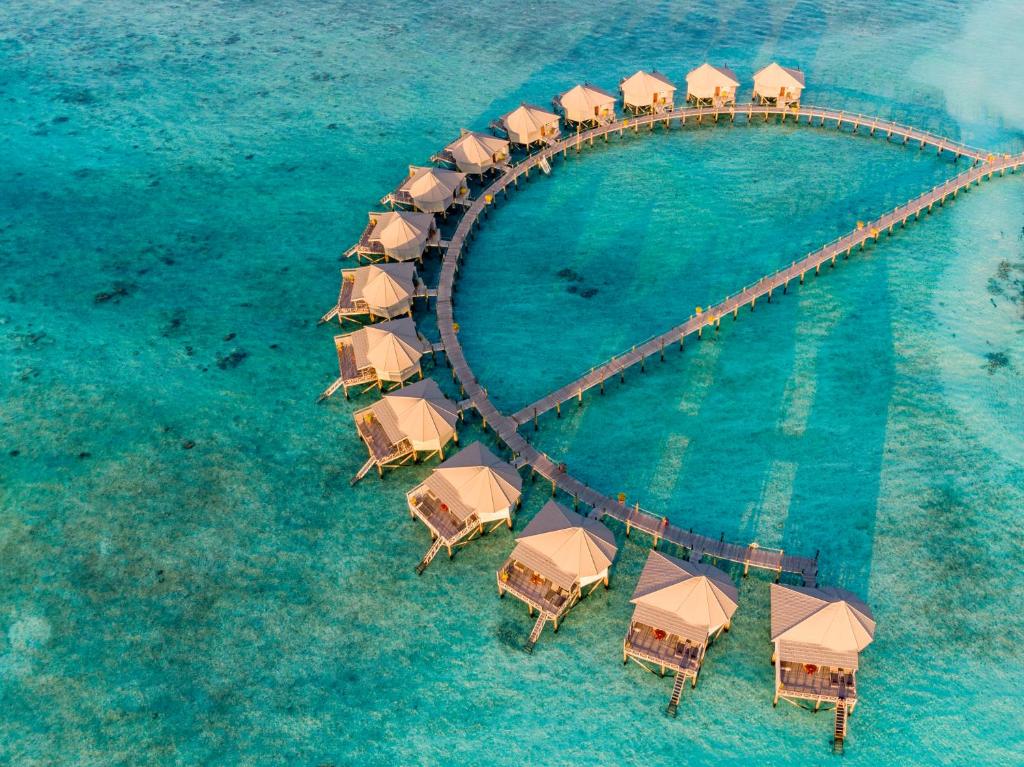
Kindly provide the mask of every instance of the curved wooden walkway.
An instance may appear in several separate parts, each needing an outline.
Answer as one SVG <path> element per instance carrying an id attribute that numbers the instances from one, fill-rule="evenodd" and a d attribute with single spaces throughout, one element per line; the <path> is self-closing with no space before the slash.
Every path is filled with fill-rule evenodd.
<path id="1" fill-rule="evenodd" d="M 817 559 L 702 536 L 670 524 L 665 518 L 611 499 L 568 474 L 564 467 L 530 444 L 518 428 L 537 414 L 551 409 L 593 387 L 673 343 L 734 312 L 781 287 L 785 291 L 788 283 L 843 255 L 905 222 L 986 178 L 1024 165 L 1024 154 L 997 156 L 955 141 L 891 121 L 819 107 L 789 108 L 752 105 L 714 109 L 685 108 L 662 114 L 631 117 L 567 136 L 504 171 L 469 205 L 445 251 L 437 294 L 436 310 L 438 326 L 449 364 L 464 390 L 463 408 L 473 407 L 480 414 L 485 428 L 490 427 L 514 454 L 517 467 L 527 466 L 550 482 L 553 494 L 557 488 L 592 509 L 592 516 L 614 518 L 626 525 L 626 533 L 639 529 L 658 541 L 665 540 L 690 551 L 692 560 L 705 556 L 776 572 L 798 574 L 808 586 L 817 583 Z M 603 137 L 658 124 L 670 129 L 672 122 L 720 120 L 726 116 L 733 123 L 738 116 L 748 122 L 775 117 L 857 131 L 864 127 L 871 135 L 881 133 L 936 150 L 972 159 L 972 168 L 783 269 L 760 279 L 701 314 L 600 367 L 511 416 L 499 412 L 474 376 L 458 340 L 453 311 L 453 294 L 460 262 L 489 206 L 534 169 L 550 165 L 550 159 Z"/>

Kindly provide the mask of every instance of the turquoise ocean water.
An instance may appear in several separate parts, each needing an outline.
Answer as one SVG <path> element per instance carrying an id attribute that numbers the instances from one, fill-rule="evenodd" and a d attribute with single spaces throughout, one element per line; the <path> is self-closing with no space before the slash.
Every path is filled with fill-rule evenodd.
<path id="1" fill-rule="evenodd" d="M 663 715 L 671 684 L 620 662 L 631 592 L 647 550 L 624 539 L 611 584 L 575 608 L 556 637 L 547 630 L 532 658 L 520 650 L 530 623 L 518 602 L 497 600 L 493 573 L 512 546 L 501 530 L 414 576 L 429 537 L 404 511 L 404 493 L 430 470 L 428 464 L 348 487 L 365 454 L 351 427 L 351 410 L 370 399 L 312 404 L 335 371 L 330 329 L 315 324 L 336 296 L 339 255 L 358 235 L 375 201 L 464 127 L 479 128 L 523 99 L 539 103 L 584 78 L 613 90 L 621 77 L 652 65 L 678 79 L 704 59 L 730 64 L 744 80 L 773 57 L 807 71 L 807 102 L 881 114 L 1000 151 L 1024 150 L 1024 13 L 1016 2 L 634 4 L 385 2 L 371 6 L 318 2 L 10 2 L 0 5 L 0 763 L 15 765 L 828 764 L 830 716 L 772 706 L 767 576 L 741 580 L 741 609 L 673 721 Z M 1024 640 L 1021 511 L 1024 500 L 1024 177 L 987 182 L 929 218 L 689 348 L 528 433 L 580 477 L 703 532 L 821 556 L 821 581 L 860 592 L 880 623 L 859 675 L 860 701 L 843 761 L 853 763 L 1024 765 L 1024 732 L 1017 698 Z M 559 164 L 492 214 L 463 269 L 456 309 L 467 357 L 499 406 L 513 410 L 757 277 L 965 167 L 929 153 L 823 129 L 770 125 L 679 131 L 614 141 Z M 547 498 L 542 484 L 528 486 L 520 528 Z"/>

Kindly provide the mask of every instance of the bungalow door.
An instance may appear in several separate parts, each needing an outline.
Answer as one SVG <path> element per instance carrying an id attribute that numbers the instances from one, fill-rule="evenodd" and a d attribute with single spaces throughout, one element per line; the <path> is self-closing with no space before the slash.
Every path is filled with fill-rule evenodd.
<path id="1" fill-rule="evenodd" d="M 714 95 L 717 99 L 720 96 L 721 92 L 721 88 L 720 86 L 716 86 L 714 91 Z"/>
<path id="2" fill-rule="evenodd" d="M 781 86 L 780 89 L 779 94 L 779 98 L 783 98 L 785 96 L 786 92 L 785 86 Z"/>

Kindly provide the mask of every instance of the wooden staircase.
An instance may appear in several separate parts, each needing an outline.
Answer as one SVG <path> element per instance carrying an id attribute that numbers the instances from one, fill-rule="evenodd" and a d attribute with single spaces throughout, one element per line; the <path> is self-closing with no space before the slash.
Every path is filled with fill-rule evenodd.
<path id="1" fill-rule="evenodd" d="M 320 394 L 316 402 L 319 403 L 333 395 L 336 391 L 344 385 L 344 378 L 339 377 L 326 389 Z"/>
<path id="2" fill-rule="evenodd" d="M 415 568 L 417 575 L 422 575 L 422 574 L 439 552 L 444 544 L 444 540 L 439 536 L 434 541 L 422 559 Z"/>
<path id="3" fill-rule="evenodd" d="M 339 307 L 336 305 L 333 307 L 319 319 L 318 324 L 323 324 L 328 322 L 339 314 Z"/>
<path id="4" fill-rule="evenodd" d="M 667 714 L 676 718 L 678 704 L 682 694 L 686 679 L 685 675 L 681 673 L 677 673 L 675 677 L 673 688 L 669 703 L 667 709 Z"/>
<path id="5" fill-rule="evenodd" d="M 434 540 L 430 548 L 416 567 L 416 573 L 421 576 L 423 572 L 439 552 L 440 548 L 447 544 L 440 536 Z M 467 532 L 471 529 L 479 527 L 480 523 L 477 516 L 472 514 L 454 536 L 448 539 L 450 541 L 462 541 L 462 543 L 457 543 L 454 545 L 463 545 L 474 537 L 465 538 Z"/>
<path id="6" fill-rule="evenodd" d="M 369 458 L 360 469 L 353 479 L 350 482 L 350 486 L 354 486 L 360 480 L 372 469 L 376 462 L 374 458 Z"/>
<path id="7" fill-rule="evenodd" d="M 835 710 L 833 752 L 837 754 L 842 754 L 844 749 L 844 741 L 847 731 L 847 713 L 845 701 L 841 700 L 837 702 Z"/>
<path id="8" fill-rule="evenodd" d="M 538 161 L 538 166 L 545 175 L 550 175 L 551 171 L 551 166 L 547 158 L 543 158 Z"/>
<path id="9" fill-rule="evenodd" d="M 527 653 L 532 654 L 534 646 L 541 635 L 544 625 L 551 616 L 541 610 L 535 623 L 524 648 Z"/>

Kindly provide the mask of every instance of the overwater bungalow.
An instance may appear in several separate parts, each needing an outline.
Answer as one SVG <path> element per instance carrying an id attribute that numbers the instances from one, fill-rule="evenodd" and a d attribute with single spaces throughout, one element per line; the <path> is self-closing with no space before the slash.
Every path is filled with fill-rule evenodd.
<path id="1" fill-rule="evenodd" d="M 458 442 L 456 427 L 459 416 L 458 407 L 443 395 L 435 380 L 428 378 L 384 395 L 381 400 L 368 407 L 356 411 L 353 415 L 359 435 L 369 449 L 369 458 L 353 480 L 353 484 L 364 476 L 371 468 L 376 467 L 379 475 L 383 477 L 383 470 L 437 455 L 443 460 L 445 446 L 452 441 Z"/>
<path id="2" fill-rule="evenodd" d="M 738 605 L 738 591 L 727 574 L 713 566 L 680 560 L 651 550 L 631 601 L 636 606 L 623 647 L 623 663 L 631 659 L 649 670 L 648 662 L 658 669 L 663 677 L 668 669 L 675 673 L 675 681 L 667 712 L 674 716 L 687 678 L 695 688 L 708 645 L 724 631 L 728 630 Z"/>
<path id="3" fill-rule="evenodd" d="M 620 91 L 622 95 L 624 109 L 631 111 L 635 114 L 662 113 L 673 109 L 676 86 L 664 75 L 656 71 L 649 72 L 639 71 L 631 76 L 623 79 L 620 83 Z"/>
<path id="4" fill-rule="evenodd" d="M 443 150 L 432 158 L 435 161 L 455 165 L 458 170 L 464 173 L 482 176 L 493 169 L 498 169 L 506 165 L 510 156 L 510 141 L 488 134 L 462 129 L 459 138 L 452 142 Z"/>
<path id="5" fill-rule="evenodd" d="M 466 181 L 466 174 L 448 169 L 431 166 L 416 166 L 410 165 L 408 175 L 398 188 L 381 200 L 381 204 L 406 205 L 424 213 L 446 214 L 453 206 L 469 204 L 469 191 Z"/>
<path id="6" fill-rule="evenodd" d="M 583 589 L 590 585 L 589 594 L 602 583 L 607 587 L 609 582 L 609 570 L 617 550 L 614 537 L 610 530 L 598 521 L 573 512 L 550 500 L 525 528 L 510 556 L 496 574 L 499 596 L 509 593 L 526 603 L 531 617 L 536 609 L 538 616 L 525 647 L 527 652 L 531 652 L 546 622 L 551 620 L 557 633 L 560 620 L 583 595 Z"/>
<path id="7" fill-rule="evenodd" d="M 433 543 L 417 567 L 417 572 L 421 574 L 441 548 L 446 547 L 450 559 L 453 553 L 453 547 L 467 543 L 475 537 L 484 533 L 486 525 L 491 524 L 491 530 L 505 523 L 511 530 L 513 509 L 521 502 L 522 478 L 515 468 L 497 457 L 480 442 L 474 442 L 438 466 L 426 480 L 407 494 L 407 501 L 411 516 L 420 519 L 427 527 L 433 539 Z"/>
<path id="8" fill-rule="evenodd" d="M 740 84 L 735 73 L 727 67 L 705 63 L 687 74 L 686 78 L 687 88 L 687 101 L 695 106 L 720 107 L 735 103 L 736 91 Z"/>
<path id="9" fill-rule="evenodd" d="M 805 86 L 805 79 L 802 71 L 795 69 L 783 67 L 774 62 L 759 71 L 754 75 L 754 85 L 753 100 L 760 105 L 799 106 L 802 91 Z"/>
<path id="10" fill-rule="evenodd" d="M 773 706 L 781 698 L 799 706 L 801 701 L 813 701 L 815 712 L 825 703 L 835 707 L 834 748 L 841 751 L 847 728 L 847 720 L 857 703 L 856 680 L 860 652 L 873 641 L 876 624 L 867 605 L 851 593 L 835 588 L 809 588 L 772 584 L 771 589 L 771 638 L 774 644 L 772 660 L 775 667 L 775 691 Z"/>
<path id="11" fill-rule="evenodd" d="M 374 264 L 353 269 L 341 269 L 341 285 L 336 309 L 324 316 L 326 320 L 336 314 L 341 322 L 348 320 L 355 321 L 355 317 L 368 317 L 372 323 L 380 318 L 391 319 L 404 314 L 412 315 L 412 301 L 417 292 L 418 283 L 414 264 L 408 263 Z"/>
<path id="12" fill-rule="evenodd" d="M 361 386 L 383 390 L 385 384 L 390 383 L 400 386 L 411 377 L 418 375 L 422 380 L 423 374 L 420 362 L 422 355 L 432 350 L 432 345 L 418 333 L 414 322 L 409 317 L 364 327 L 349 334 L 335 336 L 335 345 L 338 357 L 340 376 L 328 391 L 332 393 L 342 387 L 347 400 L 351 388 Z"/>
<path id="13" fill-rule="evenodd" d="M 368 214 L 368 224 L 358 242 L 345 254 L 374 262 L 390 260 L 401 262 L 416 260 L 422 261 L 423 253 L 428 246 L 440 246 L 440 242 L 434 216 L 429 213 L 396 210 L 385 212 L 372 212 Z"/>
<path id="14" fill-rule="evenodd" d="M 601 89 L 589 84 L 583 84 L 575 86 L 554 99 L 553 103 L 556 109 L 560 109 L 566 121 L 579 127 L 594 126 L 614 121 L 616 114 L 615 110 L 616 100 L 615 96 Z"/>
<path id="15" fill-rule="evenodd" d="M 557 141 L 561 136 L 560 118 L 558 114 L 525 103 L 498 119 L 494 127 L 504 131 L 513 144 L 529 147 L 535 144 Z"/>

